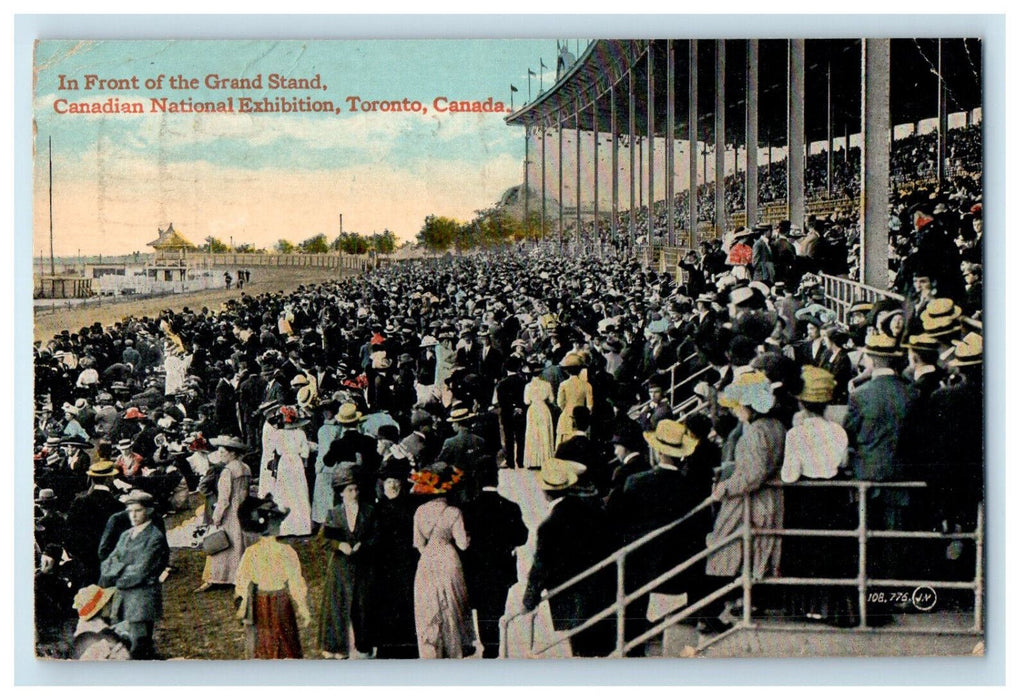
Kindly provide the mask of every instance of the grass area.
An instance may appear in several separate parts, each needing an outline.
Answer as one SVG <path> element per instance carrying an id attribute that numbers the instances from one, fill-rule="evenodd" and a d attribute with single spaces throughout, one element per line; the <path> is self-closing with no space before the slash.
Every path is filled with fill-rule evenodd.
<path id="1" fill-rule="evenodd" d="M 237 604 L 232 587 L 217 587 L 201 593 L 192 592 L 200 585 L 206 557 L 201 550 L 172 550 L 171 563 L 175 570 L 164 583 L 164 615 L 156 630 L 155 641 L 159 653 L 168 659 L 233 660 L 245 658 L 243 626 L 235 615 Z M 320 651 L 316 646 L 317 626 L 326 562 L 326 557 L 316 545 L 316 538 L 284 538 L 285 542 L 296 548 L 309 589 L 308 600 L 313 619 L 309 627 L 299 630 L 305 659 L 320 659 Z M 168 518 L 167 525 L 170 530 L 192 515 L 192 511 L 200 503 L 197 499 L 190 511 Z"/>

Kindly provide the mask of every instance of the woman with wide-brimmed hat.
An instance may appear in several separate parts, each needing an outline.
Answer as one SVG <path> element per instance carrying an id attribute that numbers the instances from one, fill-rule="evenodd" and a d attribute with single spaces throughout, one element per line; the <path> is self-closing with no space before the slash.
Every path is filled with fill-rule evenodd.
<path id="1" fill-rule="evenodd" d="M 414 580 L 414 611 L 419 658 L 461 658 L 472 653 L 474 637 L 469 599 L 462 566 L 457 549 L 466 550 L 470 544 L 460 509 L 447 503 L 446 497 L 462 480 L 463 472 L 443 462 L 436 462 L 412 474 L 412 494 L 433 497 L 417 509 L 414 516 L 414 545 L 421 554 Z"/>
<path id="2" fill-rule="evenodd" d="M 418 658 L 417 636 L 414 615 L 414 583 L 419 557 L 411 542 L 414 512 L 418 503 L 405 488 L 411 473 L 411 461 L 390 453 L 379 471 L 381 494 L 375 506 L 374 515 L 376 534 L 373 552 L 375 569 L 374 577 L 373 606 L 374 621 L 372 628 L 376 658 Z M 401 454 L 402 450 L 395 450 L 396 455 Z"/>
<path id="3" fill-rule="evenodd" d="M 283 520 L 288 516 L 288 509 L 282 509 L 270 498 L 261 499 L 249 497 L 240 506 L 238 516 L 243 530 L 260 538 L 246 549 L 238 568 L 235 583 L 235 595 L 242 599 L 236 615 L 246 624 L 248 658 L 270 659 L 303 657 L 297 621 L 304 627 L 309 625 L 311 617 L 307 601 L 307 584 L 303 576 L 299 559 L 293 548 L 277 540 Z"/>
<path id="4" fill-rule="evenodd" d="M 329 510 L 318 538 L 321 546 L 328 554 L 318 633 L 318 644 L 325 658 L 345 659 L 351 655 L 351 639 L 356 656 L 368 656 L 372 653 L 371 630 L 371 593 L 375 526 L 370 503 L 361 501 L 358 482 L 352 464 L 337 465 L 332 475 L 332 487 L 338 498 L 337 504 Z"/>
<path id="5" fill-rule="evenodd" d="M 311 507 L 305 469 L 310 450 L 310 444 L 305 433 L 301 428 L 310 422 L 299 414 L 295 407 L 284 406 L 279 409 L 282 421 L 282 429 L 275 432 L 273 451 L 278 458 L 276 474 L 271 493 L 275 501 L 289 510 L 289 514 L 281 527 L 281 536 L 306 536 L 311 534 Z"/>
<path id="6" fill-rule="evenodd" d="M 552 411 L 555 400 L 551 384 L 540 375 L 542 367 L 538 358 L 532 357 L 524 365 L 533 376 L 526 386 L 524 392 L 524 402 L 527 406 L 523 466 L 532 469 L 539 469 L 544 461 L 553 456 L 555 450 Z"/>
<path id="7" fill-rule="evenodd" d="M 574 434 L 573 417 L 573 409 L 578 406 L 586 406 L 591 412 L 593 408 L 593 394 L 592 387 L 583 374 L 585 367 L 585 358 L 581 353 L 570 352 L 560 361 L 560 367 L 570 376 L 559 384 L 557 395 L 557 405 L 561 412 L 557 423 L 555 444 L 556 446 Z"/>
<path id="8" fill-rule="evenodd" d="M 205 591 L 215 585 L 234 585 L 237 568 L 247 545 L 238 516 L 238 508 L 248 496 L 251 477 L 250 469 L 240 458 L 247 450 L 247 446 L 238 437 L 221 435 L 211 440 L 211 446 L 217 448 L 209 457 L 212 464 L 221 465 L 217 479 L 216 498 L 211 516 L 211 526 L 223 530 L 227 536 L 229 547 L 219 552 L 208 555 L 202 577 L 202 583 L 197 592 Z"/>
<path id="9" fill-rule="evenodd" d="M 732 471 L 713 488 L 712 495 L 721 505 L 711 533 L 707 539 L 709 544 L 717 543 L 736 533 L 743 525 L 745 497 L 750 499 L 749 520 L 752 528 L 781 528 L 783 515 L 783 499 L 780 489 L 768 485 L 779 473 L 784 450 L 785 428 L 781 421 L 769 414 L 775 405 L 775 387 L 762 371 L 740 375 L 719 397 L 720 405 L 730 409 L 740 421 L 743 430 L 734 448 L 734 465 Z M 780 563 L 781 547 L 780 537 L 763 536 L 754 538 L 752 553 L 752 574 L 755 579 L 776 575 Z M 708 556 L 706 570 L 707 576 L 732 580 L 742 569 L 742 542 L 735 541 Z"/>

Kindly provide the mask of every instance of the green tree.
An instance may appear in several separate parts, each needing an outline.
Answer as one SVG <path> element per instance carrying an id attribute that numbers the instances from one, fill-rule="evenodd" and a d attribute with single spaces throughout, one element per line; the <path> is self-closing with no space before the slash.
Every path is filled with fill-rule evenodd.
<path id="1" fill-rule="evenodd" d="M 202 252 L 217 253 L 226 253 L 231 252 L 230 247 L 218 238 L 213 236 L 208 236 L 199 248 Z"/>
<path id="2" fill-rule="evenodd" d="M 274 246 L 275 253 L 284 254 L 288 254 L 296 252 L 296 245 L 285 239 L 279 239 Z"/>
<path id="3" fill-rule="evenodd" d="M 235 247 L 235 253 L 253 253 L 257 252 L 253 244 L 249 243 L 243 243 Z"/>
<path id="4" fill-rule="evenodd" d="M 320 233 L 301 242 L 298 247 L 299 251 L 303 253 L 316 254 L 328 253 L 330 249 L 327 238 L 324 233 Z"/>
<path id="5" fill-rule="evenodd" d="M 417 236 L 418 243 L 427 249 L 439 252 L 447 250 L 455 243 L 460 232 L 461 224 L 455 220 L 447 217 L 439 217 L 432 214 L 425 218 L 425 222 Z"/>

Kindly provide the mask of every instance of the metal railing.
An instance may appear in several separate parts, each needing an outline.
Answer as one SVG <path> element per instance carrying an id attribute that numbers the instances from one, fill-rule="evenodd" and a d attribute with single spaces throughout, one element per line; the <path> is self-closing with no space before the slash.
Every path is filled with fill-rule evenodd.
<path id="1" fill-rule="evenodd" d="M 978 506 L 976 527 L 973 533 L 953 532 L 870 530 L 867 525 L 869 489 L 895 488 L 904 489 L 924 488 L 928 484 L 919 482 L 822 481 L 811 480 L 789 484 L 776 482 L 766 485 L 771 488 L 799 487 L 856 489 L 858 493 L 858 524 L 855 530 L 836 530 L 768 528 L 753 528 L 751 522 L 751 497 L 748 493 L 743 496 L 743 515 L 740 528 L 631 592 L 625 592 L 625 562 L 627 555 L 681 525 L 714 502 L 712 496 L 681 517 L 628 544 L 562 584 L 544 593 L 535 609 L 501 619 L 501 656 L 509 657 L 509 631 L 511 623 L 526 616 L 530 618 L 529 654 L 542 654 L 612 615 L 616 615 L 616 640 L 614 656 L 621 656 L 735 590 L 742 590 L 742 617 L 732 628 L 705 641 L 696 648 L 701 650 L 729 635 L 745 629 L 814 630 L 808 626 L 753 623 L 752 589 L 754 585 L 848 586 L 857 588 L 859 596 L 859 624 L 848 631 L 864 633 L 881 629 L 867 625 L 868 588 L 873 587 L 927 587 L 954 590 L 972 590 L 974 594 L 973 625 L 969 628 L 921 626 L 891 630 L 898 633 L 943 634 L 983 634 L 983 503 Z M 975 543 L 974 581 L 950 581 L 875 579 L 868 576 L 867 544 L 872 539 L 906 539 L 971 540 Z M 717 590 L 669 615 L 642 634 L 629 641 L 624 637 L 627 606 L 691 567 L 706 560 L 709 555 L 741 539 L 743 551 L 740 576 Z M 753 542 L 755 537 L 785 537 L 854 537 L 858 542 L 858 572 L 855 578 L 767 577 L 755 580 L 753 574 Z M 540 649 L 535 649 L 535 622 L 540 605 L 611 565 L 617 567 L 617 586 L 615 601 L 572 629 L 564 631 Z"/>
<path id="2" fill-rule="evenodd" d="M 821 273 L 821 278 L 825 296 L 825 305 L 837 314 L 839 320 L 844 321 L 851 306 L 860 302 L 867 302 L 874 303 L 884 298 L 888 298 L 903 302 L 907 301 L 902 295 L 870 286 L 850 279 L 829 275 Z"/>

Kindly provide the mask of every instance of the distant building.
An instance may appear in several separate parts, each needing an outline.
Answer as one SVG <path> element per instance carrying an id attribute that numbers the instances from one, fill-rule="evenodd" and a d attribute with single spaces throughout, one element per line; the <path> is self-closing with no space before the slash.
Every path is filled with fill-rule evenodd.
<path id="1" fill-rule="evenodd" d="M 176 281 L 184 282 L 187 275 L 188 266 L 185 254 L 198 248 L 172 227 L 174 223 L 169 223 L 167 230 L 162 230 L 158 227 L 158 238 L 146 244 L 155 250 L 154 261 L 146 266 L 146 273 L 148 277 L 157 281 L 171 282 Z"/>

